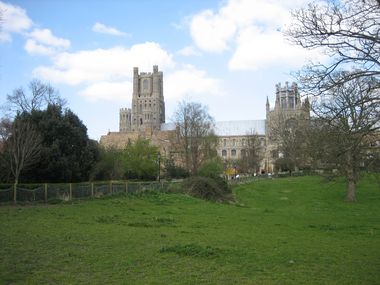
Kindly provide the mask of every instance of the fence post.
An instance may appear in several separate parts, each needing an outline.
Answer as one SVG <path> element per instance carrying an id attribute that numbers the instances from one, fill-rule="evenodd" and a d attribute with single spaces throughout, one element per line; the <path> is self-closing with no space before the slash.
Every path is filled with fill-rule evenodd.
<path id="1" fill-rule="evenodd" d="M 14 183 L 14 197 L 13 198 L 15 204 L 17 201 L 17 183 Z"/>
<path id="2" fill-rule="evenodd" d="M 92 181 L 91 186 L 91 197 L 95 196 L 94 195 L 94 184 Z"/>
<path id="3" fill-rule="evenodd" d="M 128 182 L 126 182 L 125 185 L 125 192 L 128 193 Z"/>
<path id="4" fill-rule="evenodd" d="M 69 186 L 69 200 L 72 200 L 72 183 L 70 183 Z"/>
<path id="5" fill-rule="evenodd" d="M 47 192 L 48 188 L 47 183 L 45 183 L 44 188 L 44 193 L 45 203 L 47 203 Z"/>
<path id="6" fill-rule="evenodd" d="M 109 184 L 110 188 L 110 194 L 114 193 L 113 192 L 112 187 L 112 181 L 110 181 L 110 186 Z"/>

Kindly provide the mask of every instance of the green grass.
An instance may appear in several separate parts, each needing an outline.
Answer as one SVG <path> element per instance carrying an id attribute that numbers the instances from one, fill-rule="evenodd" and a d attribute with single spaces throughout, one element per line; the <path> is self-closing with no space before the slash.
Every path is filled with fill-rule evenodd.
<path id="1" fill-rule="evenodd" d="M 150 194 L 122 196 L 65 203 L 55 205 L 5 206 L 0 207 L 0 284 L 380 284 L 380 199 L 379 178 L 367 176 L 358 186 L 358 202 L 353 204 L 344 202 L 344 183 L 340 180 L 325 182 L 319 177 L 286 178 L 261 181 L 248 185 L 239 186 L 234 189 L 238 202 L 234 205 L 212 203 L 179 194 Z"/>

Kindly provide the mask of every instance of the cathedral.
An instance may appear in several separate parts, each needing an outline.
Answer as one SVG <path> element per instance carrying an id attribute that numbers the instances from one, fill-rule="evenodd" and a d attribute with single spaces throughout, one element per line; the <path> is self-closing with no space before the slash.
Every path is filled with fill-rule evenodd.
<path id="1" fill-rule="evenodd" d="M 161 124 L 165 124 L 165 105 L 163 93 L 163 75 L 162 71 L 158 71 L 158 66 L 154 65 L 153 68 L 153 73 L 138 72 L 138 68 L 134 66 L 133 75 L 133 86 L 132 105 L 132 109 L 126 108 L 120 109 L 120 116 L 119 131 L 122 132 L 141 131 L 147 128 L 150 128 L 154 130 L 160 130 Z"/>
<path id="2" fill-rule="evenodd" d="M 158 146 L 162 155 L 168 157 L 171 153 L 172 139 L 176 132 L 175 125 L 171 123 L 165 123 L 165 104 L 163 90 L 163 72 L 158 70 L 158 66 L 154 65 L 153 72 L 140 72 L 136 66 L 133 70 L 133 92 L 131 108 L 120 108 L 119 132 L 111 132 L 101 137 L 100 144 L 106 147 L 124 148 L 127 143 L 142 138 L 149 139 L 153 145 Z M 262 150 L 262 162 L 258 170 L 262 173 L 273 172 L 275 160 L 282 154 L 277 151 L 278 143 L 273 137 L 271 130 L 279 121 L 294 119 L 310 119 L 310 107 L 308 101 L 302 102 L 296 83 L 286 85 L 276 84 L 276 101 L 272 110 L 267 97 L 266 110 L 266 119 L 260 120 L 225 121 L 216 122 L 214 126 L 214 132 L 217 136 L 219 141 L 217 149 L 218 155 L 225 161 L 236 161 L 242 157 L 247 147 L 247 136 L 256 134 Z"/>

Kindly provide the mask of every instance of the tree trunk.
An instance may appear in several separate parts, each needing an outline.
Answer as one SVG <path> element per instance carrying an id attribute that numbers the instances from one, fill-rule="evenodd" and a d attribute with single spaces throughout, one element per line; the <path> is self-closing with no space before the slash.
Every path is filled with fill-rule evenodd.
<path id="1" fill-rule="evenodd" d="M 355 202 L 356 200 L 356 183 L 354 179 L 352 179 L 348 178 L 347 184 L 346 201 L 349 202 Z"/>
<path id="2" fill-rule="evenodd" d="M 356 190 L 357 174 L 355 166 L 356 164 L 356 156 L 349 151 L 346 154 L 346 174 L 347 184 L 346 201 L 349 202 L 355 202 L 356 200 Z"/>

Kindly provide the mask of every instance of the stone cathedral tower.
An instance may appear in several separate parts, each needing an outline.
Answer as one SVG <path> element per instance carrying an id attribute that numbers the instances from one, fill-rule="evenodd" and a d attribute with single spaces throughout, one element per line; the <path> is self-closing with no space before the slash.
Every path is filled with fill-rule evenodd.
<path id="1" fill-rule="evenodd" d="M 143 131 L 148 128 L 154 130 L 160 130 L 160 125 L 165 122 L 165 106 L 163 92 L 163 75 L 162 71 L 158 71 L 158 67 L 156 64 L 153 68 L 153 73 L 138 72 L 138 68 L 134 66 L 133 73 L 133 85 L 132 108 L 124 108 L 120 109 L 120 120 L 119 131 L 121 132 L 136 131 Z"/>
<path id="2" fill-rule="evenodd" d="M 280 83 L 276 85 L 276 99 L 274 108 L 271 110 L 268 98 L 267 97 L 266 110 L 266 150 L 265 161 L 267 172 L 273 172 L 275 162 L 277 158 L 282 157 L 279 149 L 281 141 L 273 131 L 277 129 L 277 132 L 285 127 L 290 128 L 303 125 L 308 124 L 310 120 L 310 105 L 307 97 L 302 103 L 297 84 L 295 82 L 290 85 L 287 81 L 284 87 Z"/>

